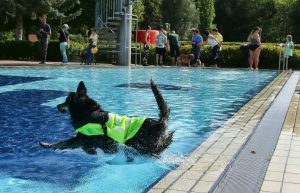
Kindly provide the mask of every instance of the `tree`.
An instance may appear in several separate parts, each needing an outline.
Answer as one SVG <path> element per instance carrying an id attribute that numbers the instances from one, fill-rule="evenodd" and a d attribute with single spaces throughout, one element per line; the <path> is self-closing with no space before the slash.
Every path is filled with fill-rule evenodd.
<path id="1" fill-rule="evenodd" d="M 161 6 L 161 11 L 164 24 L 165 22 L 170 23 L 171 27 L 171 29 L 175 30 L 183 39 L 187 39 L 187 34 L 190 33 L 190 29 L 199 23 L 199 19 L 197 16 L 197 12 L 196 7 L 193 1 L 191 0 L 163 0 Z"/>
<path id="2" fill-rule="evenodd" d="M 290 23 L 292 27 L 291 30 L 291 34 L 293 34 L 293 41 L 300 41 L 300 38 L 298 34 L 300 34 L 300 22 L 299 24 L 300 16 L 300 0 L 295 0 L 291 5 L 289 15 L 288 15 L 290 19 Z M 296 35 L 297 33 L 297 37 Z"/>
<path id="3" fill-rule="evenodd" d="M 133 14 L 137 16 L 138 18 L 139 23 L 142 23 L 144 19 L 144 17 L 145 5 L 144 7 L 145 0 L 136 0 L 135 2 L 134 0 L 133 9 Z"/>
<path id="4" fill-rule="evenodd" d="M 213 22 L 215 15 L 214 0 L 194 0 L 199 14 L 199 27 L 201 31 L 206 30 L 210 30 L 212 27 Z"/>
<path id="5" fill-rule="evenodd" d="M 16 40 L 22 40 L 23 36 L 24 19 L 29 18 L 33 20 L 39 15 L 46 15 L 53 19 L 59 19 L 63 21 L 68 21 L 71 19 L 73 19 L 81 13 L 81 9 L 75 11 L 71 10 L 81 1 L 77 0 L 5 0 L 1 2 L 4 7 L 8 7 L 9 5 L 9 10 L 5 11 L 5 15 L 6 21 L 10 16 L 11 20 L 15 20 Z"/>
<path id="6" fill-rule="evenodd" d="M 222 32 L 226 41 L 245 41 L 252 28 L 256 26 L 259 26 L 263 28 L 263 32 L 262 35 L 263 41 L 274 40 L 277 35 L 275 34 L 274 30 L 278 25 L 278 21 L 275 20 L 275 16 L 277 12 L 275 0 L 242 0 L 232 1 L 216 0 L 215 4 L 216 12 L 216 17 L 215 22 L 219 28 Z"/>
<path id="7" fill-rule="evenodd" d="M 144 20 L 141 24 L 143 28 L 145 28 L 150 25 L 152 28 L 157 29 L 162 25 L 162 18 L 160 10 L 161 2 L 163 0 L 144 0 L 144 15 L 143 13 Z"/>

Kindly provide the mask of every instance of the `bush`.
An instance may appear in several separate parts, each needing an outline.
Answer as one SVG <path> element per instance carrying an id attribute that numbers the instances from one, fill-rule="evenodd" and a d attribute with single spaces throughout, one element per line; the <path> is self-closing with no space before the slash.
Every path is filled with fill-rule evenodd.
<path id="1" fill-rule="evenodd" d="M 3 59 L 10 59 L 29 60 L 36 60 L 36 59 L 38 55 L 38 44 L 27 41 L 7 41 L 5 42 L 0 42 L 0 58 Z"/>
<path id="2" fill-rule="evenodd" d="M 0 42 L 11 41 L 15 39 L 14 35 L 15 37 L 15 35 L 13 31 L 4 31 L 6 32 L 1 32 L 0 35 Z"/>
<path id="3" fill-rule="evenodd" d="M 223 57 L 225 63 L 220 65 L 221 67 L 228 68 L 248 68 L 248 62 L 244 60 L 242 51 L 240 48 L 240 44 L 226 44 L 222 46 L 221 53 Z M 264 44 L 261 52 L 260 59 L 260 63 L 259 67 L 263 69 L 278 69 L 279 55 L 281 49 L 283 52 L 283 48 L 275 44 Z M 210 61 L 211 55 L 211 48 L 206 45 L 201 47 L 201 61 L 205 63 L 206 66 L 212 63 Z M 291 62 L 290 67 L 295 70 L 300 70 L 300 51 L 296 49 L 292 58 Z M 181 54 L 191 54 L 191 45 L 186 44 L 181 47 Z M 150 47 L 150 64 L 155 64 L 155 47 Z M 166 55 L 166 64 L 169 65 L 171 64 L 171 59 L 168 52 Z"/>
<path id="4" fill-rule="evenodd" d="M 12 41 L 0 42 L 0 59 L 4 59 L 23 60 L 39 60 L 39 57 L 38 42 L 32 42 L 24 40 L 25 41 Z M 50 41 L 48 45 L 47 58 L 47 60 L 52 61 L 61 61 L 61 55 L 59 47 L 59 42 L 57 41 Z"/>

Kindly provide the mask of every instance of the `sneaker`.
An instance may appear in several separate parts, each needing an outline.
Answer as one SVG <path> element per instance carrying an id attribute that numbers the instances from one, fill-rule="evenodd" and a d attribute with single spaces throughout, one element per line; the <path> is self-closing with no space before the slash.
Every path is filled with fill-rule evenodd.
<path id="1" fill-rule="evenodd" d="M 41 62 L 38 63 L 40 64 L 47 64 L 43 61 Z"/>
<path id="2" fill-rule="evenodd" d="M 61 65 L 67 65 L 69 63 L 65 62 L 62 62 Z"/>

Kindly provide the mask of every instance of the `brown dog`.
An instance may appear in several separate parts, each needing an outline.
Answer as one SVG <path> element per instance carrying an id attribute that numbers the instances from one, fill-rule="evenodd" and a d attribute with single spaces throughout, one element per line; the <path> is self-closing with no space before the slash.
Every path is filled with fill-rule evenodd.
<path id="1" fill-rule="evenodd" d="M 180 56 L 180 60 L 179 64 L 183 66 L 190 66 L 191 61 L 193 58 L 193 54 L 190 54 L 186 55 L 182 55 Z"/>

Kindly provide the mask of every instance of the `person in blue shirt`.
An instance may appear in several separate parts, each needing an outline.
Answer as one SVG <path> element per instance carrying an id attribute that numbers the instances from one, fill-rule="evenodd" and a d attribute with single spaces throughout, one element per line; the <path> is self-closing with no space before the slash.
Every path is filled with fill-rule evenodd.
<path id="1" fill-rule="evenodd" d="M 46 16 L 43 16 L 39 17 L 40 22 L 39 31 L 39 48 L 41 60 L 40 64 L 45 64 L 47 55 L 48 44 L 50 35 L 51 35 L 51 30 L 50 25 L 46 23 Z"/>
<path id="2" fill-rule="evenodd" d="M 198 29 L 193 29 L 192 32 L 193 30 L 192 43 L 192 49 L 193 59 L 191 63 L 191 64 L 195 66 L 197 63 L 198 61 L 200 66 L 201 65 L 200 56 L 200 50 L 201 46 L 203 43 L 203 39 L 201 35 L 200 34 Z"/>

